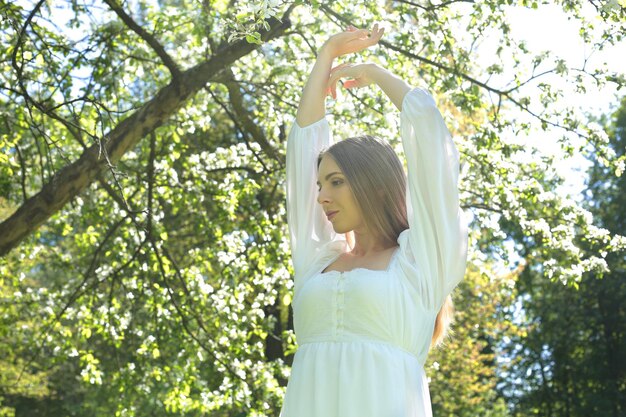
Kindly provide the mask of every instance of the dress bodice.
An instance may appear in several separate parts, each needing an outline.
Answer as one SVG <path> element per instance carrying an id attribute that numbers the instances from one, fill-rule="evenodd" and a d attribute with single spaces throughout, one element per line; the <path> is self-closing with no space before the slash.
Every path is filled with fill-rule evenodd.
<path id="1" fill-rule="evenodd" d="M 434 321 L 433 312 L 423 308 L 422 304 L 414 302 L 418 295 L 413 287 L 402 278 L 401 270 L 398 266 L 399 248 L 394 253 L 386 270 L 373 270 L 365 268 L 357 268 L 343 272 L 333 270 L 322 273 L 318 272 L 308 279 L 306 283 L 293 301 L 295 334 L 298 345 L 314 342 L 331 341 L 357 341 L 385 343 L 416 357 L 422 365 L 425 361 L 432 334 Z"/>

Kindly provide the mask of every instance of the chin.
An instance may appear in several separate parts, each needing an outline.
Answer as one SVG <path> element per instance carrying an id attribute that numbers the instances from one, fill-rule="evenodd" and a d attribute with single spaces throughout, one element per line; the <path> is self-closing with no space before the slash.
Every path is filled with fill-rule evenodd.
<path id="1" fill-rule="evenodd" d="M 348 233 L 353 229 L 337 227 L 333 226 L 334 231 L 338 234 L 343 234 Z"/>
<path id="2" fill-rule="evenodd" d="M 339 234 L 343 233 L 347 233 L 343 229 L 339 227 L 339 228 L 334 225 L 333 224 L 333 229 L 335 233 Z"/>

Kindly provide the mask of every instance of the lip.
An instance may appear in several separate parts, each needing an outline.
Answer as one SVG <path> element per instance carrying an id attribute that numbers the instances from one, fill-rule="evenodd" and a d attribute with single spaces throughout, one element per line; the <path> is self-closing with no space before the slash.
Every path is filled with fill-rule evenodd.
<path id="1" fill-rule="evenodd" d="M 339 212 L 337 211 L 330 211 L 326 213 L 328 220 L 332 220 L 332 218 Z"/>

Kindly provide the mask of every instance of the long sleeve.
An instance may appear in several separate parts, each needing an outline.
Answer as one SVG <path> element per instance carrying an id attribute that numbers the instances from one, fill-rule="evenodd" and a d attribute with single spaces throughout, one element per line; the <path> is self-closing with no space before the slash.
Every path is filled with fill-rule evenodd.
<path id="1" fill-rule="evenodd" d="M 326 244 L 340 238 L 332 228 L 332 224 L 327 220 L 324 211 L 317 201 L 317 160 L 319 152 L 331 145 L 331 137 L 328 121 L 324 118 L 312 124 L 302 128 L 294 121 L 287 140 L 286 192 L 287 200 L 287 214 L 294 271 L 296 292 L 314 261 L 319 261 L 318 256 L 319 250 Z M 343 234 L 341 238 L 345 240 Z"/>
<path id="2" fill-rule="evenodd" d="M 407 196 L 407 209 L 409 229 L 404 231 L 398 240 L 405 256 L 414 267 L 410 274 L 415 286 L 422 297 L 425 304 L 434 309 L 439 309 L 446 297 L 463 278 L 466 266 L 467 246 L 467 224 L 459 204 L 458 182 L 459 168 L 459 154 L 441 115 L 431 95 L 424 91 L 416 88 L 407 93 L 403 100 L 401 115 L 401 136 L 408 167 Z"/>

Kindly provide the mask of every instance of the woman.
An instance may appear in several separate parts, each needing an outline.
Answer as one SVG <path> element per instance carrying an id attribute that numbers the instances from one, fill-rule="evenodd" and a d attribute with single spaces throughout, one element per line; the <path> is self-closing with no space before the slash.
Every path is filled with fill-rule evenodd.
<path id="1" fill-rule="evenodd" d="M 411 89 L 407 83 L 374 64 L 344 64 L 331 68 L 334 58 L 376 45 L 384 30 L 375 25 L 370 33 L 351 27 L 329 39 L 322 48 L 305 87 L 287 146 L 287 205 L 295 283 L 293 305 L 295 331 L 298 345 L 280 417 L 424 417 L 432 415 L 427 380 L 423 368 L 431 343 L 441 335 L 448 296 L 464 275 L 467 245 L 467 231 L 458 199 L 458 153 L 432 97 L 422 89 Z M 325 118 L 325 98 L 328 93 L 336 98 L 336 82 L 346 77 L 345 88 L 363 87 L 371 83 L 377 84 L 401 112 L 401 134 L 408 167 L 408 182 L 401 163 L 392 148 L 384 141 L 368 136 L 347 139 L 331 145 L 329 126 Z"/>

